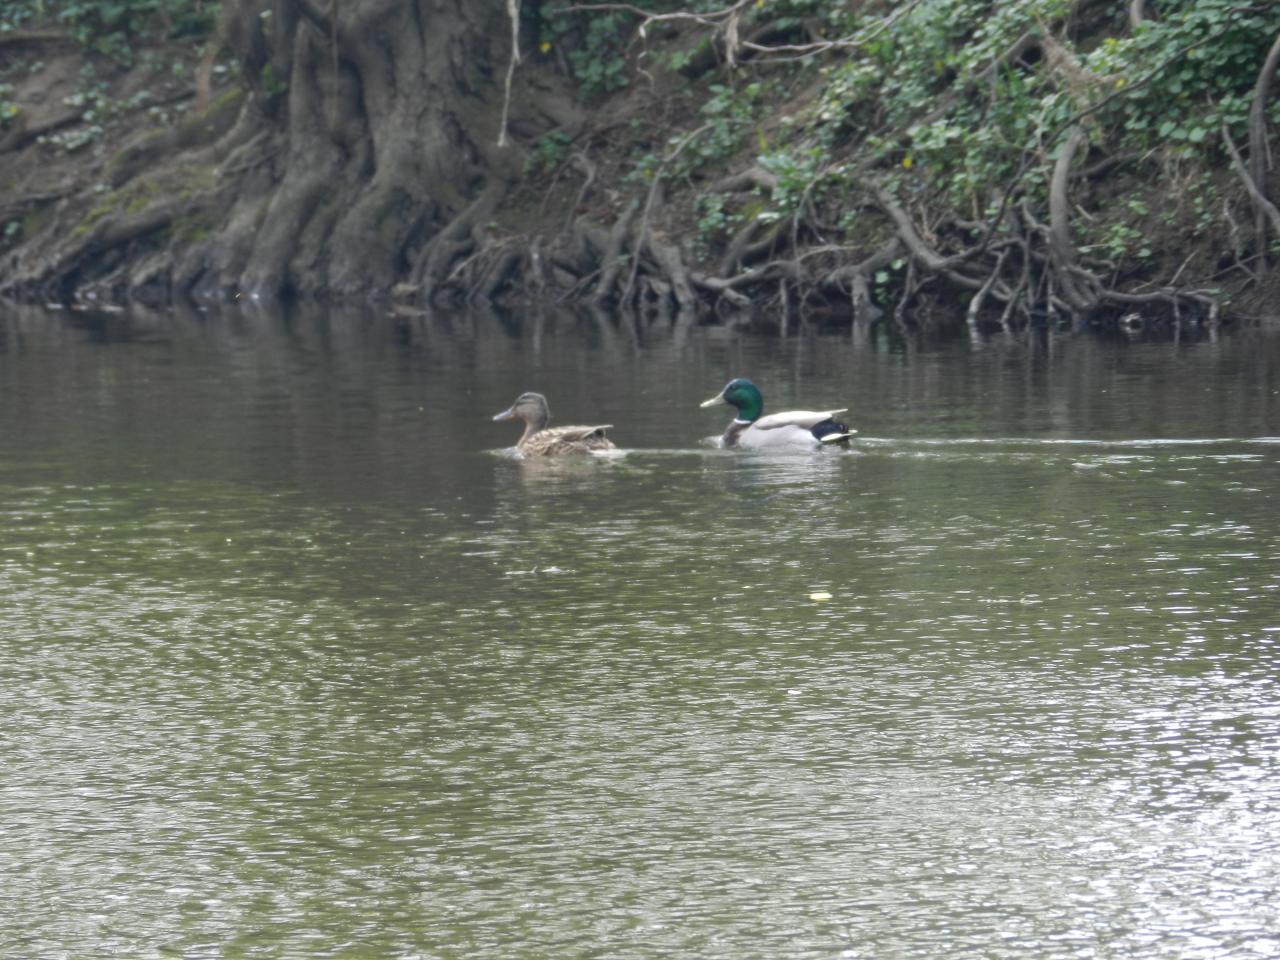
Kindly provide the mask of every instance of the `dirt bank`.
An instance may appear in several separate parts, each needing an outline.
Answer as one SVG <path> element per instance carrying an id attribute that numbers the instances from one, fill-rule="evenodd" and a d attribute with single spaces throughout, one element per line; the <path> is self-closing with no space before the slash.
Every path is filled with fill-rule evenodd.
<path id="1" fill-rule="evenodd" d="M 98 51 L 55 22 L 0 32 L 0 288 L 8 297 L 65 302 L 292 296 L 379 298 L 416 311 L 440 300 L 580 299 L 665 315 L 827 317 L 858 324 L 956 322 L 1009 328 L 1033 323 L 1216 323 L 1228 315 L 1266 314 L 1280 290 L 1268 260 L 1280 220 L 1273 204 L 1277 175 L 1264 164 L 1280 18 L 1275 4 L 1219 5 L 1217 20 L 1143 19 L 1144 5 L 1073 3 L 1065 16 L 1018 21 L 969 1 L 843 4 L 734 4 L 712 14 L 647 16 L 631 8 L 528 4 L 514 23 L 504 0 L 436 4 L 235 0 L 205 37 L 160 30 L 132 37 L 129 55 Z M 1170 124 L 1154 87 L 1211 82 L 1216 109 Z M 1190 68 L 1229 39 L 1236 78 L 1225 88 L 1220 67 Z M 937 34 L 937 61 L 912 60 Z"/>

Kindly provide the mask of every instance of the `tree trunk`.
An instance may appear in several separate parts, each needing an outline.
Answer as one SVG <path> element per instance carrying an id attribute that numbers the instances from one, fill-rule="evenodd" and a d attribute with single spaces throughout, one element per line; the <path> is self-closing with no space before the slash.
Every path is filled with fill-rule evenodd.
<path id="1" fill-rule="evenodd" d="M 223 6 L 217 42 L 237 58 L 248 97 L 223 149 L 207 156 L 224 201 L 211 211 L 204 196 L 201 216 L 214 219 L 199 243 L 174 244 L 174 285 L 208 295 L 239 293 L 252 296 L 386 294 L 398 280 L 415 279 L 430 256 L 431 241 L 481 198 L 499 195 L 520 170 L 523 144 L 573 115 L 571 103 L 544 74 L 524 64 L 510 104 L 510 147 L 497 147 L 504 104 L 504 77 L 513 52 L 508 0 L 270 0 L 228 0 Z M 58 236 L 34 238 L 0 272 L 0 289 L 69 293 L 108 273 L 107 263 L 137 251 L 102 250 L 102 263 L 67 255 Z M 136 173 L 139 180 L 156 178 L 155 165 Z M 98 235 L 127 237 L 130 232 L 105 229 Z M 160 166 L 177 164 L 177 156 L 161 159 Z M 115 184 L 122 197 L 131 185 Z M 179 203 L 169 219 L 183 216 Z"/>
<path id="2" fill-rule="evenodd" d="M 247 260 L 238 276 L 226 275 L 217 280 L 259 295 L 284 292 L 349 294 L 386 291 L 405 274 L 414 254 L 411 247 L 436 233 L 465 208 L 492 176 L 506 176 L 510 151 L 497 150 L 502 90 L 496 79 L 509 55 L 510 32 L 504 0 L 283 0 L 297 3 L 289 93 L 286 162 Z"/>

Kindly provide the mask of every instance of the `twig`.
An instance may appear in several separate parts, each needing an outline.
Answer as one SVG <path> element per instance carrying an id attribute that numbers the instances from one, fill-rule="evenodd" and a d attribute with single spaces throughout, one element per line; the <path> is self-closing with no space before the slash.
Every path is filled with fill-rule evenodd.
<path id="1" fill-rule="evenodd" d="M 503 105 L 497 142 L 497 147 L 502 148 L 508 145 L 507 131 L 513 80 L 515 70 L 521 59 L 519 49 L 519 32 L 520 0 L 507 0 L 506 6 L 511 25 L 511 53 L 505 80 Z"/>

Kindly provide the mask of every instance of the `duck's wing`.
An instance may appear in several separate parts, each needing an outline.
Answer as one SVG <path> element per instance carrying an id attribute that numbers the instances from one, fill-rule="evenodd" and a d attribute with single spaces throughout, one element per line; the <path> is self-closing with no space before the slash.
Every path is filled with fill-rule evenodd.
<path id="1" fill-rule="evenodd" d="M 828 411 L 808 411 L 798 410 L 775 413 L 759 418 L 752 424 L 753 428 L 761 430 L 774 430 L 786 427 L 797 427 L 807 430 L 842 413 L 847 412 L 847 408 Z"/>
<path id="2" fill-rule="evenodd" d="M 521 441 L 519 448 L 522 453 L 533 456 L 553 456 L 567 454 L 581 454 L 615 449 L 615 445 L 606 437 L 605 432 L 612 425 L 593 425 L 591 426 L 561 426 L 544 429 Z"/>
<path id="3" fill-rule="evenodd" d="M 605 439 L 605 431 L 612 428 L 611 424 L 603 425 L 581 426 L 561 426 L 549 428 L 541 432 L 553 435 L 558 440 L 569 442 L 577 442 L 595 439 Z"/>

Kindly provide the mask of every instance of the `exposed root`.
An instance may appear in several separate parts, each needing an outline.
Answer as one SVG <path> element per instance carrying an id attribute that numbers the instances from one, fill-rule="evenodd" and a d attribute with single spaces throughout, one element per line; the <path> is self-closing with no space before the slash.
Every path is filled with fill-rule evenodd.
<path id="1" fill-rule="evenodd" d="M 1264 215 L 1268 216 L 1267 173 L 1271 165 L 1271 160 L 1266 132 L 1266 109 L 1274 76 L 1280 64 L 1280 35 L 1277 35 L 1256 81 L 1250 107 L 1248 122 L 1249 140 L 1249 178 L 1253 185 L 1250 194 L 1257 208 L 1255 219 L 1256 248 L 1263 254 L 1259 264 L 1259 271 L 1265 271 L 1267 242 L 1266 225 Z M 1238 160 L 1233 151 L 1233 160 Z"/>
<path id="2" fill-rule="evenodd" d="M 1099 281 L 1078 265 L 1075 249 L 1070 239 L 1069 224 L 1069 201 L 1068 190 L 1071 166 L 1077 150 L 1087 141 L 1087 133 L 1081 125 L 1072 128 L 1056 159 L 1050 184 L 1049 207 L 1050 215 L 1049 238 L 1049 253 L 1056 270 L 1064 298 L 1074 316 L 1086 316 L 1097 307 Z"/>
<path id="3" fill-rule="evenodd" d="M 662 243 L 650 236 L 647 245 L 648 250 L 669 283 L 671 293 L 678 307 L 683 310 L 695 307 L 696 301 L 686 269 L 676 246 Z"/>
<path id="4" fill-rule="evenodd" d="M 488 219 L 501 200 L 505 187 L 501 185 L 494 185 L 485 191 L 470 205 L 444 226 L 424 248 L 415 271 L 416 281 L 422 292 L 423 299 L 428 302 L 432 300 L 438 288 L 448 276 L 455 261 L 476 249 L 476 240 L 473 234 L 474 228 Z"/>
<path id="5" fill-rule="evenodd" d="M 1276 233 L 1280 236 L 1280 211 L 1267 197 L 1264 191 L 1264 185 L 1257 180 L 1246 167 L 1237 147 L 1225 123 L 1221 131 L 1224 144 L 1230 157 L 1233 169 L 1248 193 L 1254 204 L 1259 216 L 1266 218 Z M 1257 238 L 1259 249 L 1263 251 L 1266 238 L 1265 224 L 1259 230 Z"/>
<path id="6" fill-rule="evenodd" d="M 774 252 L 778 244 L 778 225 L 768 224 L 753 219 L 731 239 L 720 261 L 719 272 L 723 275 L 728 275 L 741 267 L 765 258 Z"/>
<path id="7" fill-rule="evenodd" d="M 20 149 L 35 141 L 40 137 L 74 125 L 84 118 L 84 110 L 75 110 L 55 116 L 40 123 L 28 125 L 22 117 L 0 140 L 0 154 Z"/>
<path id="8" fill-rule="evenodd" d="M 857 263 L 844 266 L 831 271 L 822 281 L 826 288 L 848 293 L 855 325 L 869 325 L 882 315 L 882 311 L 875 305 L 871 293 L 871 281 L 877 271 L 884 268 L 901 254 L 903 247 L 902 241 L 896 235 L 869 257 Z"/>
<path id="9" fill-rule="evenodd" d="M 966 315 L 966 322 L 971 331 L 976 331 L 978 327 L 978 319 L 988 295 L 998 279 L 1004 264 L 1007 252 L 1001 252 L 995 266 L 982 286 L 971 298 Z"/>
<path id="10" fill-rule="evenodd" d="M 170 227 L 180 218 L 191 217 L 214 206 L 217 200 L 217 192 L 209 192 L 192 197 L 156 203 L 139 212 L 105 215 L 83 231 L 75 232 L 20 267 L 11 282 L 11 292 L 33 294 L 56 300 L 75 296 L 82 266 L 117 251 L 123 251 L 135 242 L 142 241 Z M 98 286 L 114 285 L 98 277 Z"/>
<path id="11" fill-rule="evenodd" d="M 630 233 L 631 223 L 639 206 L 638 201 L 633 201 L 625 209 L 622 215 L 609 232 L 601 259 L 601 274 L 593 300 L 598 304 L 610 301 L 613 297 L 614 288 L 623 266 L 622 256 L 627 238 Z"/>
<path id="12" fill-rule="evenodd" d="M 752 302 L 750 297 L 740 292 L 737 288 L 752 286 L 763 281 L 763 271 L 753 270 L 732 278 L 711 277 L 698 272 L 692 272 L 689 277 L 696 286 L 740 309 L 748 309 Z"/>

